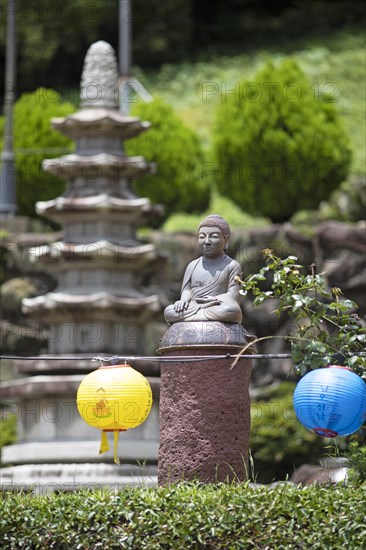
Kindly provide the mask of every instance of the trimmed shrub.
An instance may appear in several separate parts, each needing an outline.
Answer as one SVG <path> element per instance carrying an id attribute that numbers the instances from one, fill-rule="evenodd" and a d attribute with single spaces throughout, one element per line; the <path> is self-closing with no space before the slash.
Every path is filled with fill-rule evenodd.
<path id="1" fill-rule="evenodd" d="M 75 111 L 75 107 L 70 103 L 62 102 L 61 97 L 56 91 L 44 88 L 38 88 L 35 92 L 23 94 L 14 105 L 14 147 L 16 151 L 16 179 L 18 215 L 36 216 L 35 209 L 35 202 L 49 200 L 61 194 L 65 188 L 64 181 L 42 170 L 42 159 L 58 157 L 71 147 L 72 143 L 69 139 L 58 132 L 51 127 L 51 118 L 65 116 Z M 2 147 L 2 139 L 4 119 L 0 118 L 0 147 Z"/>
<path id="2" fill-rule="evenodd" d="M 145 103 L 140 101 L 134 105 L 131 114 L 139 117 L 152 123 L 152 127 L 141 135 L 126 142 L 125 147 L 128 155 L 143 155 L 147 161 L 153 161 L 157 163 L 157 174 L 146 176 L 133 182 L 137 195 L 150 198 L 153 203 L 164 205 L 166 217 L 175 212 L 202 212 L 208 207 L 210 196 L 210 188 L 208 184 L 202 177 L 202 169 L 204 158 L 202 147 L 197 136 L 175 113 L 172 107 L 159 98 L 154 98 L 151 102 Z"/>
<path id="3" fill-rule="evenodd" d="M 298 210 L 316 208 L 347 176 L 351 160 L 351 152 L 349 140 L 339 120 L 334 103 L 337 99 L 330 94 L 321 93 L 317 88 L 312 87 L 294 60 L 287 58 L 278 67 L 269 61 L 252 82 L 240 82 L 236 89 L 237 93 L 222 97 L 222 104 L 218 107 L 214 130 L 214 150 L 216 161 L 216 174 L 218 190 L 252 214 L 259 214 L 270 217 L 274 221 L 288 220 Z"/>

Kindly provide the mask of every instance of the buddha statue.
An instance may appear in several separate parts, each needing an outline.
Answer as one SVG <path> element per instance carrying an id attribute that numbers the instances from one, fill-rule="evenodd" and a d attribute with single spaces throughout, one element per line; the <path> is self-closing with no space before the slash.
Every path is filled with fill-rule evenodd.
<path id="1" fill-rule="evenodd" d="M 198 229 L 198 246 L 202 256 L 194 260 L 187 266 L 184 276 L 181 291 L 181 298 L 173 304 L 168 306 L 163 313 L 168 324 L 185 321 L 215 321 L 235 323 L 242 323 L 242 313 L 239 303 L 239 291 L 240 287 L 235 277 L 241 275 L 241 268 L 238 262 L 228 256 L 226 252 L 228 248 L 231 231 L 229 225 L 221 216 L 215 214 L 209 216 L 202 221 Z"/>

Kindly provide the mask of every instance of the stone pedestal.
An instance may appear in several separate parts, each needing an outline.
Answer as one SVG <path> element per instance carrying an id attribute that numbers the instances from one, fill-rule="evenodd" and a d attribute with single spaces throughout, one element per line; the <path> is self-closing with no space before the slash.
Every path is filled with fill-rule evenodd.
<path id="1" fill-rule="evenodd" d="M 161 362 L 160 420 L 160 441 L 158 465 L 158 481 L 160 485 L 183 480 L 197 479 L 204 482 L 219 482 L 242 481 L 248 478 L 248 461 L 250 426 L 250 410 L 249 387 L 251 372 L 251 360 L 241 359 L 235 367 L 231 368 L 233 358 L 219 359 L 203 359 L 194 361 L 184 360 L 180 362 Z M 236 354 L 248 343 L 247 335 L 241 325 L 233 323 L 205 322 L 183 322 L 172 325 L 161 340 L 158 352 L 163 356 L 189 356 L 193 359 L 198 356 L 213 355 Z"/>

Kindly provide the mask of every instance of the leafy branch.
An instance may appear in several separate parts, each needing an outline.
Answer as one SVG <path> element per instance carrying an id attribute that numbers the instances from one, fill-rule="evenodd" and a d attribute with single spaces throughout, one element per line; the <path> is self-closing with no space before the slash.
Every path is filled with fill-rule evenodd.
<path id="1" fill-rule="evenodd" d="M 294 333 L 285 338 L 290 342 L 292 357 L 297 371 L 302 374 L 309 370 L 336 363 L 345 365 L 361 375 L 366 375 L 366 356 L 363 352 L 366 339 L 366 330 L 361 318 L 356 313 L 358 307 L 356 303 L 343 297 L 342 291 L 336 287 L 329 289 L 323 274 L 316 274 L 316 267 L 313 263 L 307 272 L 294 255 L 283 259 L 274 255 L 272 250 L 266 248 L 263 252 L 266 264 L 258 273 L 249 276 L 243 280 L 238 277 L 237 280 L 241 286 L 240 294 L 244 296 L 250 293 L 254 296 L 253 306 L 258 306 L 268 300 L 276 300 L 275 311 L 277 315 L 287 314 L 296 320 L 297 327 Z M 264 282 L 267 286 L 270 281 L 270 290 L 262 290 Z"/>

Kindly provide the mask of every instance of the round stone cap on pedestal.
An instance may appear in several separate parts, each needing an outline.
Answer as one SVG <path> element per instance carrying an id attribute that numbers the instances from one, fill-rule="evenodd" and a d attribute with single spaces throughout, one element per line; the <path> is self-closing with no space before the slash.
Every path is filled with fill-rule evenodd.
<path id="1" fill-rule="evenodd" d="M 247 334 L 243 326 L 237 323 L 227 323 L 215 321 L 195 321 L 191 322 L 181 322 L 175 323 L 168 329 L 159 343 L 158 353 L 162 354 L 166 351 L 178 350 L 183 348 L 186 349 L 195 349 L 198 347 L 206 347 L 225 348 L 226 351 L 231 348 L 237 348 L 241 349 L 251 341 L 252 337 Z M 248 347 L 248 353 L 252 352 Z"/>

